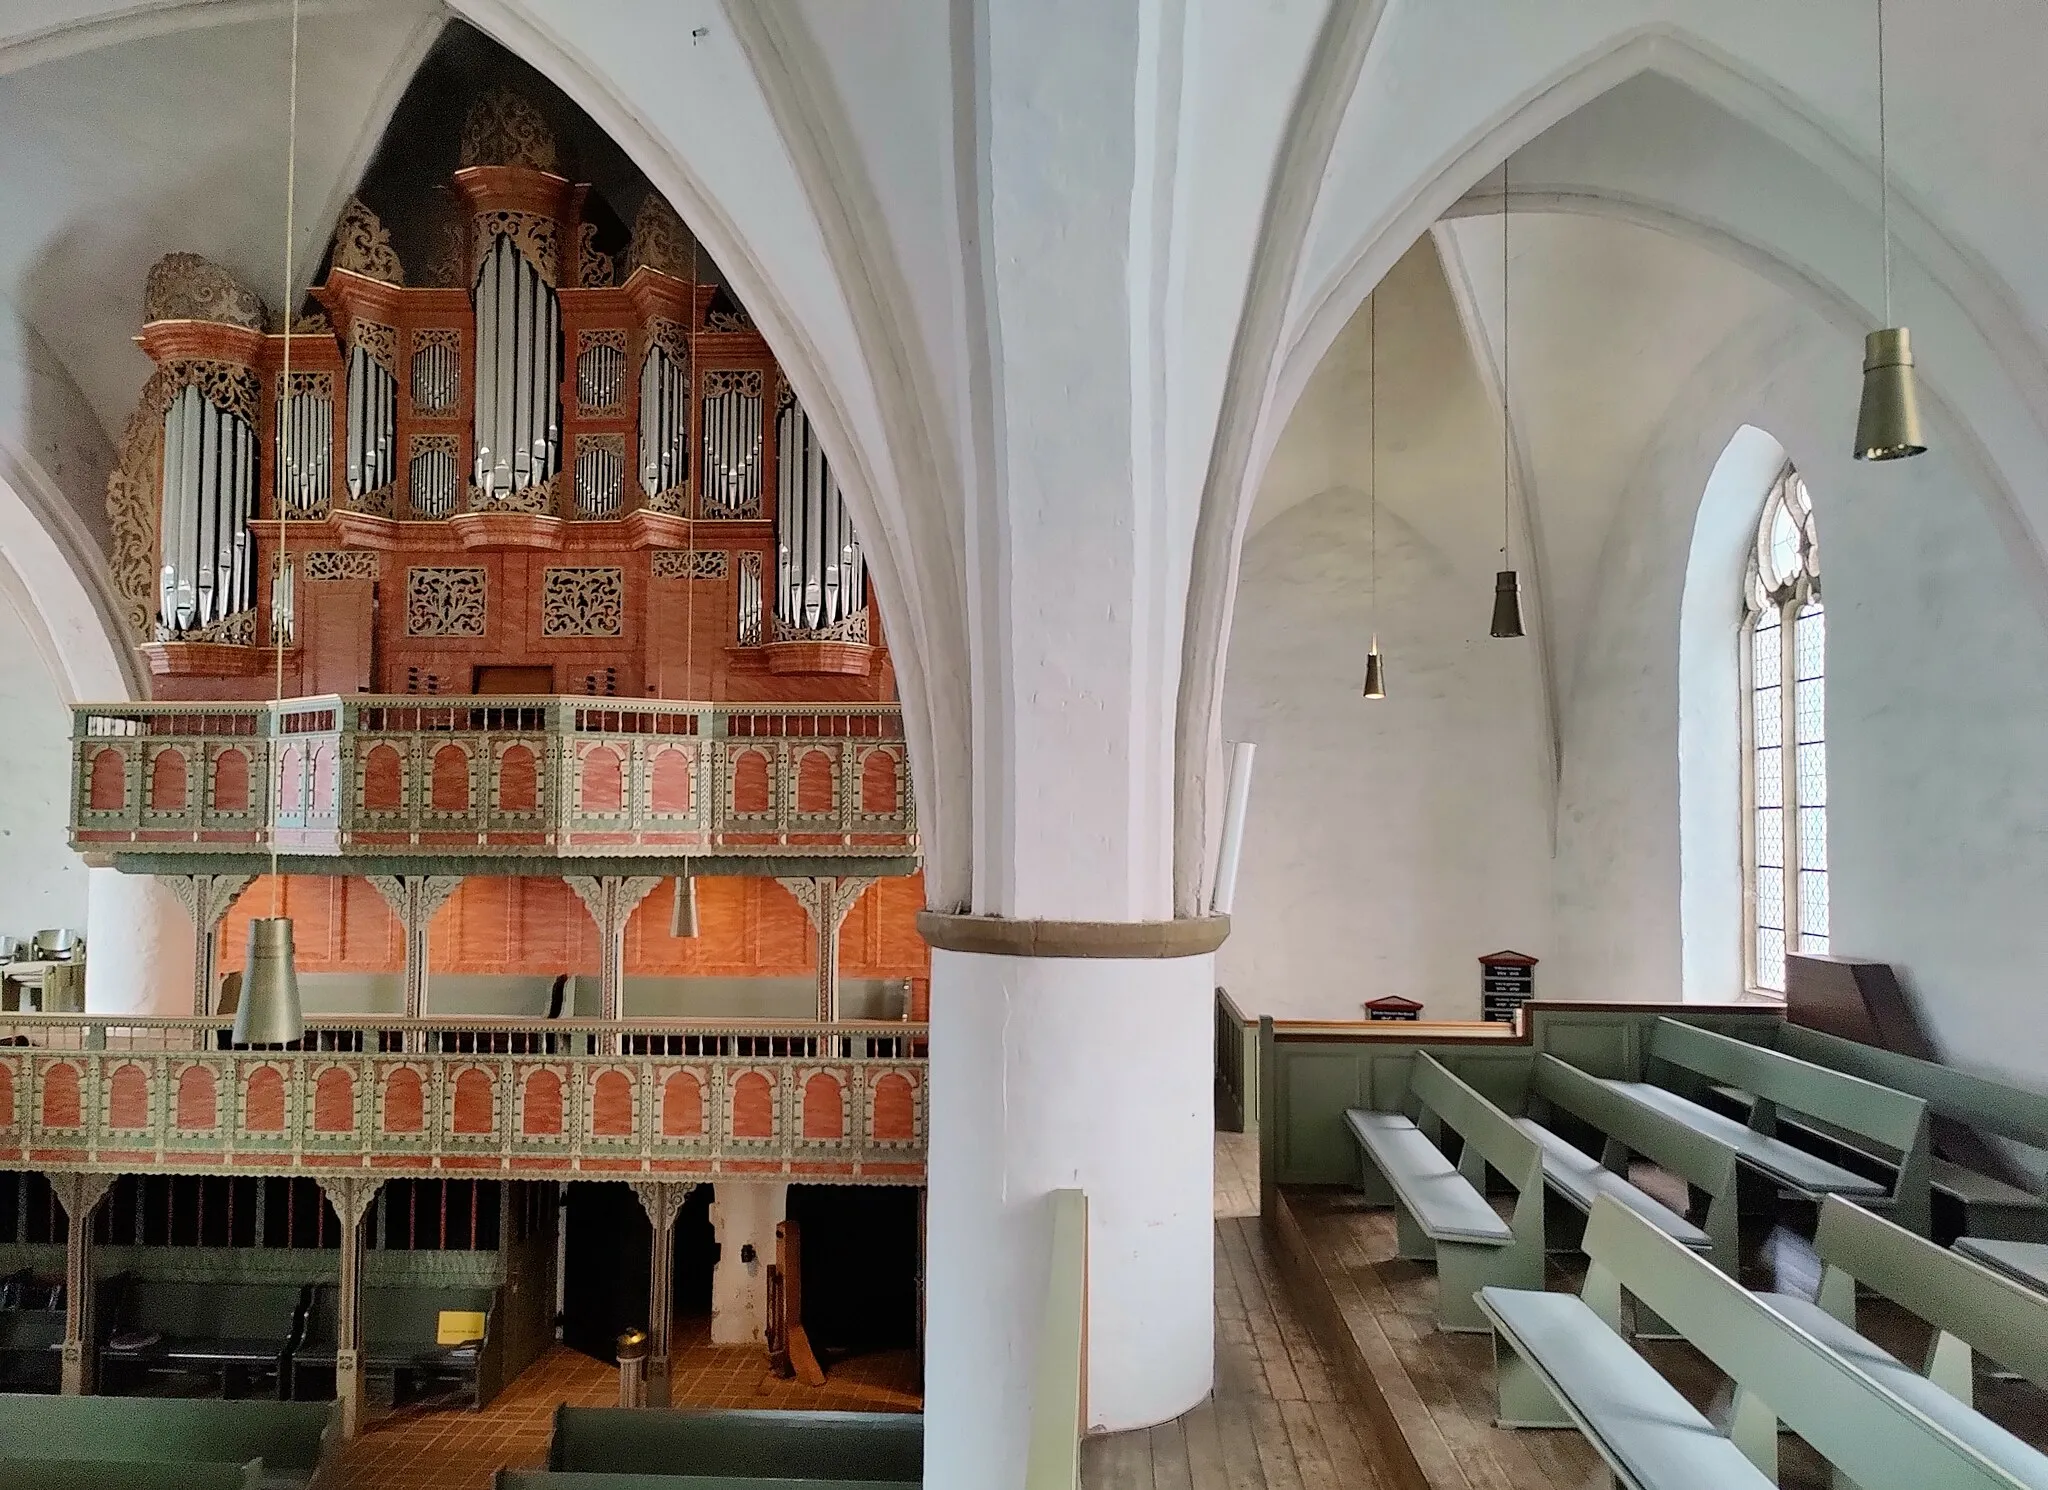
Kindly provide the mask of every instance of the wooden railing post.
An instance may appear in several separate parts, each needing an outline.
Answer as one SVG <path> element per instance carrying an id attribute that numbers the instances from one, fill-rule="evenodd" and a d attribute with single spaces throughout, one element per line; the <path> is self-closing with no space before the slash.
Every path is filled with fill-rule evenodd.
<path id="1" fill-rule="evenodd" d="M 97 1173 L 67 1172 L 50 1175 L 48 1180 L 67 1216 L 65 1295 L 66 1322 L 61 1352 L 61 1392 L 65 1395 L 87 1394 L 95 1387 L 93 1351 L 96 1327 L 93 1315 L 92 1221 L 115 1177 Z"/>
<path id="2" fill-rule="evenodd" d="M 695 1185 L 661 1181 L 645 1181 L 632 1184 L 653 1229 L 650 1256 L 648 1350 L 645 1371 L 644 1399 L 647 1406 L 666 1409 L 670 1399 L 670 1357 L 671 1353 L 674 1225 L 686 1198 Z"/>
<path id="3" fill-rule="evenodd" d="M 837 1023 L 841 1017 L 839 950 L 844 919 L 861 896 L 875 881 L 871 876 L 781 878 L 777 881 L 802 905 L 812 926 L 816 940 L 817 988 L 817 1018 L 824 1023 Z"/>
<path id="4" fill-rule="evenodd" d="M 660 876 L 595 876 L 569 875 L 564 878 L 597 924 L 601 952 L 600 1017 L 607 1020 L 619 1020 L 622 1001 L 625 933 L 630 916 L 639 903 L 661 883 Z"/>
<path id="5" fill-rule="evenodd" d="M 214 1011 L 210 1008 L 218 958 L 217 929 L 241 891 L 253 881 L 250 875 L 201 874 L 161 876 L 192 920 L 194 931 L 193 1017 L 204 1018 Z"/>
<path id="6" fill-rule="evenodd" d="M 358 1176 L 320 1176 L 319 1184 L 338 1216 L 342 1230 L 336 1310 L 336 1392 L 344 1437 L 356 1437 L 362 1426 L 365 1386 L 361 1332 L 361 1270 L 364 1246 L 363 1225 L 382 1180 Z"/>
<path id="7" fill-rule="evenodd" d="M 433 917 L 461 885 L 464 875 L 387 876 L 378 875 L 367 878 L 401 922 L 405 940 L 405 1018 L 424 1018 L 430 972 L 429 930 Z"/>

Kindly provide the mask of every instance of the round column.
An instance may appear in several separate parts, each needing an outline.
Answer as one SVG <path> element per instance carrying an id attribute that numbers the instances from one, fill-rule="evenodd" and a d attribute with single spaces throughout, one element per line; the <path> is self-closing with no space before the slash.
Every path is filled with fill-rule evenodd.
<path id="1" fill-rule="evenodd" d="M 1123 958 L 1012 956 L 935 949 L 932 968 L 927 1249 L 926 1485 L 956 1490 L 1016 1490 L 1022 1481 L 1050 1243 L 1049 1191 L 1077 1186 L 1089 1196 L 1087 1425 L 1114 1432 L 1169 1420 L 1198 1403 L 1210 1390 L 1213 1366 L 1213 955 Z"/>
<path id="2" fill-rule="evenodd" d="M 152 875 L 123 873 L 111 868 L 88 869 L 85 1008 L 89 1014 L 125 1014 L 149 1017 L 188 1017 L 192 1014 L 194 933 L 190 916 L 170 888 Z"/>

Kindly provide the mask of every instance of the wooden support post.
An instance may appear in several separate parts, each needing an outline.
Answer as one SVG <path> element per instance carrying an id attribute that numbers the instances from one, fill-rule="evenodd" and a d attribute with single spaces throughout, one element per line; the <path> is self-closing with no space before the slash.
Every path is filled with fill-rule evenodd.
<path id="1" fill-rule="evenodd" d="M 401 922 L 405 939 L 405 1018 L 416 1019 L 425 1017 L 430 968 L 429 930 L 433 917 L 462 883 L 463 875 L 387 876 L 368 876 L 370 882 Z"/>
<path id="2" fill-rule="evenodd" d="M 875 882 L 873 877 L 824 877 L 783 878 L 778 881 L 804 908 L 816 936 L 817 990 L 817 1018 L 824 1023 L 837 1022 L 841 1016 L 839 954 L 841 932 L 845 918 L 862 894 Z"/>
<path id="3" fill-rule="evenodd" d="M 635 907 L 662 882 L 660 876 L 570 876 L 564 877 L 592 917 L 598 929 L 601 954 L 600 1017 L 611 1021 L 621 1017 L 625 953 L 625 930 Z"/>
<path id="4" fill-rule="evenodd" d="M 805 1385 L 819 1387 L 825 1385 L 825 1374 L 815 1355 L 802 1322 L 802 1265 L 800 1228 L 796 1222 L 785 1220 L 776 1226 L 776 1274 L 780 1281 L 776 1297 L 780 1310 L 779 1349 L 785 1355 L 788 1369 Z M 777 1348 L 776 1344 L 771 1344 L 771 1357 Z"/>
<path id="5" fill-rule="evenodd" d="M 692 1184 L 660 1181 L 639 1181 L 632 1184 L 652 1227 L 649 1288 L 648 1351 L 645 1369 L 645 1405 L 665 1409 L 669 1403 L 673 1299 L 674 1227 L 687 1195 L 696 1187 Z"/>
<path id="6" fill-rule="evenodd" d="M 115 1178 L 105 1174 L 67 1172 L 49 1175 L 49 1182 L 67 1216 L 65 1297 L 66 1319 L 61 1358 L 61 1392 L 65 1395 L 87 1394 L 94 1388 L 94 1362 L 93 1275 L 91 1249 L 92 1220 Z"/>
<path id="7" fill-rule="evenodd" d="M 238 896 L 251 882 L 251 875 L 201 874 L 161 876 L 191 918 L 194 930 L 193 983 L 193 1017 L 204 1018 L 213 1012 L 212 1005 L 218 960 L 217 929 Z"/>
<path id="8" fill-rule="evenodd" d="M 342 1230 L 336 1310 L 336 1395 L 339 1403 L 343 1436 L 351 1439 L 362 1430 L 365 1395 L 365 1380 L 361 1334 L 361 1274 L 364 1246 L 363 1223 L 374 1202 L 382 1180 L 359 1176 L 320 1177 L 319 1184 L 338 1216 Z"/>

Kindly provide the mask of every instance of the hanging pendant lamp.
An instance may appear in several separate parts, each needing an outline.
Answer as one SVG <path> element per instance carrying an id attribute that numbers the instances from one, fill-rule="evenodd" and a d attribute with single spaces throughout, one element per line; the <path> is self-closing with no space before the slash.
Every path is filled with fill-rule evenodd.
<path id="1" fill-rule="evenodd" d="M 301 1040 L 304 1034 L 291 919 L 283 913 L 283 884 L 278 865 L 276 806 L 281 789 L 281 762 L 276 722 L 282 711 L 284 656 L 289 628 L 273 613 L 272 628 L 276 659 L 269 813 L 270 869 L 273 892 L 272 916 L 250 920 L 243 977 L 232 1034 L 233 1043 L 244 1046 L 285 1046 Z M 292 402 L 293 284 L 292 253 L 295 219 L 296 127 L 300 37 L 299 0 L 292 0 L 291 15 L 284 251 L 283 346 L 281 383 L 285 414 Z M 280 507 L 278 575 L 288 574 L 289 512 Z M 281 420 L 282 464 L 289 470 L 297 452 L 292 449 L 294 420 Z"/>
<path id="2" fill-rule="evenodd" d="M 1908 328 L 1892 325 L 1892 279 L 1885 93 L 1884 0 L 1876 0 L 1878 112 L 1885 327 L 1866 336 L 1863 385 L 1853 453 L 1857 460 L 1886 461 L 1920 455 L 1927 448 L 1918 406 L 1916 373 Z"/>
<path id="3" fill-rule="evenodd" d="M 670 932 L 671 937 L 681 939 L 695 938 L 699 935 L 697 895 L 694 875 L 686 874 L 677 878 L 672 909 Z"/>
<path id="4" fill-rule="evenodd" d="M 1376 341 L 1377 289 L 1368 300 L 1369 421 L 1368 474 L 1369 500 L 1369 574 L 1368 609 L 1376 621 L 1377 603 L 1377 398 Z M 1385 699 L 1383 664 L 1374 631 L 1367 656 L 1362 697 L 1368 699 Z"/>
<path id="5" fill-rule="evenodd" d="M 1504 567 L 1498 570 L 1489 635 L 1498 639 L 1522 638 L 1525 634 L 1521 615 L 1519 577 L 1509 561 L 1511 534 L 1511 445 L 1509 359 L 1508 163 L 1504 159 L 1501 170 L 1502 304 L 1500 377 L 1502 408 L 1503 540 L 1500 550 Z"/>

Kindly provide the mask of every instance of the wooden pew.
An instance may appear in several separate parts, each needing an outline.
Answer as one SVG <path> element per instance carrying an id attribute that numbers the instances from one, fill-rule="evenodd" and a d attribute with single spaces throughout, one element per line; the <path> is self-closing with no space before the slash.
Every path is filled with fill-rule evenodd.
<path id="1" fill-rule="evenodd" d="M 1612 1197 L 1596 1200 L 1584 1240 L 1591 1263 L 1582 1296 L 1486 1287 L 1479 1302 L 1495 1329 L 1497 1387 L 1502 1426 L 1577 1427 L 1607 1463 L 1617 1483 L 1635 1490 L 1765 1490 L 1776 1483 L 1780 1422 L 1796 1433 L 1861 1490 L 2012 1490 L 2035 1483 L 1993 1464 L 1773 1308 Z M 1735 1385 L 1728 1433 L 1724 1435 L 1619 1334 L 1620 1299 L 1626 1291 L 1665 1318 Z"/>
<path id="2" fill-rule="evenodd" d="M 2021 1089 L 1939 1064 L 1787 1023 L 1778 1029 L 1776 1048 L 1783 1053 L 1923 1098 L 1937 1120 L 1931 1137 L 1936 1148 L 1943 1142 L 1943 1120 L 1976 1134 L 2006 1138 L 2039 1150 L 2048 1150 L 2048 1094 Z M 1935 1154 L 1929 1161 L 1932 1189 L 1958 1207 L 1964 1216 L 1961 1231 L 1971 1236 L 2048 1243 L 2048 1196 L 1992 1174 Z M 1893 1162 L 1896 1155 L 1879 1156 Z"/>
<path id="3" fill-rule="evenodd" d="M 1439 1289 L 1438 1324 L 1447 1331 L 1482 1332 L 1488 1327 L 1473 1298 L 1484 1284 L 1535 1288 L 1541 1285 L 1544 1249 L 1544 1189 L 1542 1148 L 1499 1109 L 1424 1051 L 1414 1057 L 1408 1090 L 1423 1111 L 1422 1127 L 1402 1114 L 1348 1109 L 1344 1119 L 1360 1150 L 1361 1189 L 1369 1203 L 1396 1207 L 1399 1255 L 1407 1259 L 1436 1261 Z M 1486 1168 L 1490 1164 L 1517 1193 L 1511 1220 L 1504 1222 L 1485 1198 Z M 1433 1139 L 1442 1125 L 1456 1131 L 1465 1146 L 1455 1167 Z"/>
<path id="4" fill-rule="evenodd" d="M 102 1389 L 110 1392 L 119 1383 L 153 1373 L 192 1372 L 219 1375 L 223 1397 L 236 1395 L 236 1386 L 267 1376 L 274 1384 L 274 1395 L 287 1396 L 289 1354 L 302 1325 L 313 1284 L 169 1281 L 127 1275 L 115 1292 L 118 1302 L 99 1356 Z M 123 1339 L 139 1342 L 124 1347 Z"/>
<path id="5" fill-rule="evenodd" d="M 1528 1118 L 1519 1124 L 1544 1147 L 1545 1180 L 1583 1214 L 1602 1193 L 1638 1211 L 1677 1241 L 1706 1255 L 1726 1272 L 1735 1272 L 1738 1235 L 1736 1162 L 1733 1150 L 1659 1111 L 1616 1093 L 1601 1081 L 1546 1053 L 1535 1057 L 1531 1082 L 1531 1098 L 1586 1123 L 1605 1138 L 1604 1154 L 1596 1161 Z M 1708 1198 L 1702 1226 L 1674 1213 L 1627 1180 L 1625 1167 L 1632 1156 L 1644 1157 L 1676 1175 Z"/>
<path id="6" fill-rule="evenodd" d="M 1600 1078 L 1606 1086 L 1729 1147 L 1742 1164 L 1778 1186 L 1814 1200 L 1836 1193 L 1891 1209 L 1901 1223 L 1924 1236 L 1930 1227 L 1929 1115 L 1923 1099 L 1763 1047 L 1662 1018 L 1652 1029 L 1649 1060 L 1690 1074 L 1708 1085 L 1725 1084 L 1754 1097 L 1747 1125 L 1671 1089 L 1651 1082 Z M 1835 1164 L 1774 1136 L 1779 1110 L 1806 1116 L 1889 1148 L 1900 1155 L 1893 1187 Z"/>
<path id="7" fill-rule="evenodd" d="M 841 1480 L 918 1484 L 923 1476 L 923 1418 L 916 1414 L 583 1408 L 565 1406 L 557 1408 L 547 1464 L 548 1470 L 609 1475 L 699 1475 L 712 1485 L 723 1479 Z"/>
<path id="8" fill-rule="evenodd" d="M 2048 1295 L 2048 1244 L 2017 1241 L 1995 1238 L 1962 1237 L 1954 1243 L 1955 1251 L 2025 1287 Z"/>
<path id="9" fill-rule="evenodd" d="M 1823 1202 L 1814 1244 L 1825 1266 L 1817 1301 L 1776 1293 L 1759 1295 L 1766 1303 L 1963 1444 L 2027 1484 L 2048 1487 L 2048 1457 L 1973 1410 L 1974 1357 L 1978 1353 L 2048 1389 L 2048 1298 L 1835 1196 Z M 1856 1331 L 1858 1286 L 1887 1298 L 1934 1327 L 1935 1335 L 1923 1375 Z"/>
<path id="10" fill-rule="evenodd" d="M 610 1474 L 590 1471 L 499 1470 L 493 1482 L 494 1490 L 921 1490 L 919 1480 L 860 1480 L 680 1474 Z"/>
<path id="11" fill-rule="evenodd" d="M 100 1459 L 0 1459 L 0 1485 L 12 1490 L 260 1490 L 264 1483 L 261 1459 L 244 1464 L 187 1462 L 143 1462 Z"/>
<path id="12" fill-rule="evenodd" d="M 302 1485 L 311 1481 L 340 1437 L 338 1404 L 127 1397 L 0 1395 L 0 1459 L 89 1459 L 145 1464 L 243 1464 L 261 1458 L 265 1485 Z"/>

